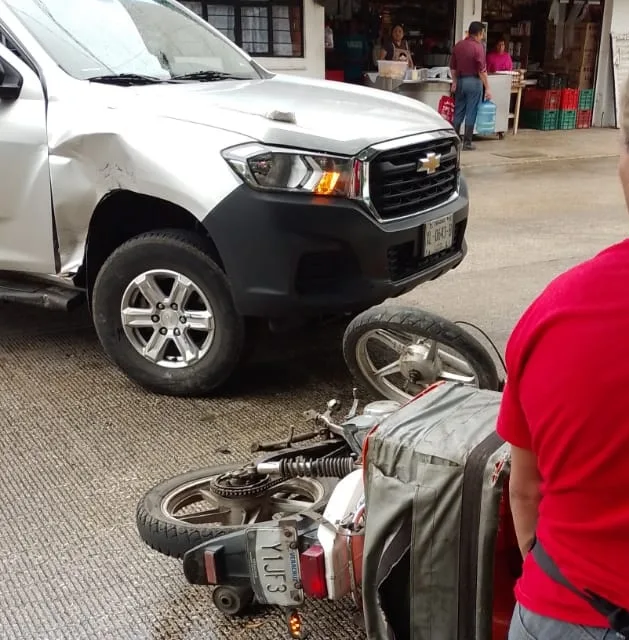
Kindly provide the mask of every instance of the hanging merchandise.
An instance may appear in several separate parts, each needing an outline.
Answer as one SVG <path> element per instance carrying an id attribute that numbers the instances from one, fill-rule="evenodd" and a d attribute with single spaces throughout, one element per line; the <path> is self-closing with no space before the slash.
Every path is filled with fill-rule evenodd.
<path id="1" fill-rule="evenodd" d="M 566 5 L 561 3 L 560 0 L 553 0 L 549 13 L 548 20 L 554 23 L 555 27 L 554 59 L 557 59 L 561 57 L 564 47 L 564 30 L 566 14 Z"/>
<path id="2" fill-rule="evenodd" d="M 325 49 L 334 49 L 334 34 L 333 30 L 329 24 L 325 27 Z"/>

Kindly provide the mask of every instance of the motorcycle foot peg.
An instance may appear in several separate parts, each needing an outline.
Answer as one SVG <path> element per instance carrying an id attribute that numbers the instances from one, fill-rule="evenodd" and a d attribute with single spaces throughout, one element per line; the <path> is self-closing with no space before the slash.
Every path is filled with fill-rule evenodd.
<path id="1" fill-rule="evenodd" d="M 253 604 L 254 598 L 254 593 L 251 587 L 247 585 L 241 586 L 220 586 L 215 589 L 212 595 L 213 602 L 217 609 L 226 616 L 237 616 L 243 613 L 249 607 Z"/>

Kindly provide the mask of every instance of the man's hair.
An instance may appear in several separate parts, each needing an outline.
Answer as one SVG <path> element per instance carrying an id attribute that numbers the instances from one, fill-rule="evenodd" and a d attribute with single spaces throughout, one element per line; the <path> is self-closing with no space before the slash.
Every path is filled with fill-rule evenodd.
<path id="1" fill-rule="evenodd" d="M 483 23 L 478 21 L 473 21 L 470 25 L 468 31 L 469 35 L 472 36 L 476 36 L 480 34 L 484 31 L 485 28 Z"/>

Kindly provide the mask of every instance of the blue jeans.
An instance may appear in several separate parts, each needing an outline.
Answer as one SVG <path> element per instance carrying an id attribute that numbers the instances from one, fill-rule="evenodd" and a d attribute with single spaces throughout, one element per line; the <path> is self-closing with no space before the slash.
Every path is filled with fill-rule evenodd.
<path id="1" fill-rule="evenodd" d="M 524 608 L 520 604 L 516 604 L 509 631 L 508 640 L 617 640 L 617 634 L 609 629 L 576 625 L 540 616 Z"/>
<path id="2" fill-rule="evenodd" d="M 455 94 L 455 101 L 454 124 L 455 130 L 459 133 L 464 120 L 467 128 L 475 126 L 479 106 L 482 100 L 483 94 L 483 84 L 479 77 L 461 77 L 457 81 L 457 88 Z"/>

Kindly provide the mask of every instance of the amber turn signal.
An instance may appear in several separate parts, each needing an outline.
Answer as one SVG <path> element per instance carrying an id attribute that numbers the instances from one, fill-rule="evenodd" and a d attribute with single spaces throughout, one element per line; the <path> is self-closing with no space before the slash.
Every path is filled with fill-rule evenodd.
<path id="1" fill-rule="evenodd" d="M 303 626 L 303 622 L 300 615 L 298 611 L 294 610 L 288 614 L 287 618 L 289 634 L 293 638 L 300 640 L 304 639 L 305 637 Z"/>

